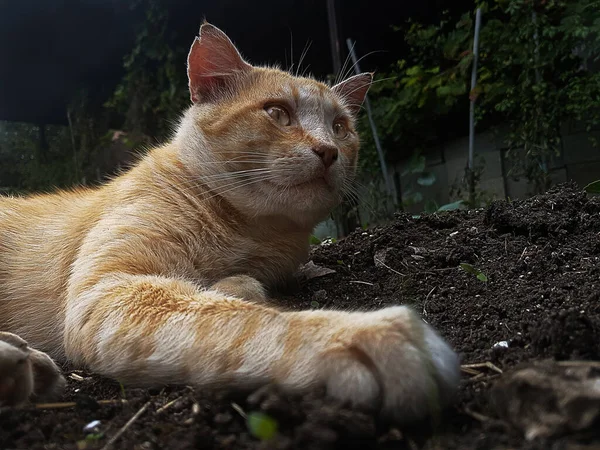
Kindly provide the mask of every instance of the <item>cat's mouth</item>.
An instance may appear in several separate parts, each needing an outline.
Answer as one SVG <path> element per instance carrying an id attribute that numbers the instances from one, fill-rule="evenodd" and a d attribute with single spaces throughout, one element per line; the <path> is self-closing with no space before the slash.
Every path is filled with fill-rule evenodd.
<path id="1" fill-rule="evenodd" d="M 320 175 L 307 180 L 303 180 L 296 182 L 289 182 L 289 180 L 286 180 L 283 182 L 279 180 L 268 180 L 267 182 L 278 187 L 291 188 L 296 188 L 298 189 L 312 187 L 312 188 L 319 187 L 325 187 L 329 189 L 333 189 L 333 187 L 326 176 Z"/>

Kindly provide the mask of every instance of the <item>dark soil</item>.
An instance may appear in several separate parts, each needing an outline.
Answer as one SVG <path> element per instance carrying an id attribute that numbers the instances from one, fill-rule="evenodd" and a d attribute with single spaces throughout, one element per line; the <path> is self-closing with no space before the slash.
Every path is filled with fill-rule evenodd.
<path id="1" fill-rule="evenodd" d="M 317 247 L 312 254 L 312 262 L 337 272 L 303 282 L 297 294 L 284 296 L 285 307 L 302 308 L 374 309 L 396 304 L 411 304 L 459 350 L 463 364 L 490 362 L 504 372 L 524 363 L 548 359 L 567 360 L 600 360 L 600 198 L 588 197 L 572 185 L 563 185 L 541 196 L 518 202 L 495 202 L 488 209 L 424 215 L 416 218 L 400 213 L 389 226 L 356 232 L 338 243 Z M 69 379 L 69 390 L 63 401 L 74 401 L 77 406 L 65 408 L 6 410 L 0 412 L 0 449 L 51 449 L 102 448 L 146 404 L 146 408 L 115 442 L 113 448 L 144 449 L 224 448 L 491 449 L 600 449 L 600 424 L 585 432 L 529 441 L 498 414 L 489 395 L 502 376 L 486 366 L 465 371 L 458 399 L 437 424 L 425 423 L 402 427 L 383 423 L 367 413 L 345 409 L 326 400 L 320 391 L 301 397 L 284 396 L 267 387 L 251 395 L 197 391 L 187 388 L 170 388 L 160 391 L 122 389 L 117 383 L 77 371 L 84 379 Z M 233 405 L 237 404 L 244 412 L 264 411 L 277 421 L 280 433 L 272 441 L 261 441 L 251 435 L 243 418 Z M 486 283 L 458 266 L 468 263 L 489 278 Z M 99 419 L 97 430 L 84 432 L 84 425 Z M 110 404 L 96 402 L 111 399 L 126 399 Z M 494 345 L 505 340 L 508 347 Z"/>

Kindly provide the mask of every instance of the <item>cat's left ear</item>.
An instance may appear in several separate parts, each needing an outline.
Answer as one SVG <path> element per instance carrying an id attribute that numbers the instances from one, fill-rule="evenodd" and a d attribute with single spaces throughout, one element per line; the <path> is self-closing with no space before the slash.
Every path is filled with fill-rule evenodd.
<path id="1" fill-rule="evenodd" d="M 252 66 L 244 61 L 238 50 L 225 33 L 218 28 L 208 23 L 203 23 L 199 35 L 192 45 L 188 57 L 188 74 L 190 95 L 193 103 L 198 103 L 207 99 L 215 98 L 224 91 L 237 74 L 250 70 Z"/>
<path id="2" fill-rule="evenodd" d="M 373 78 L 373 73 L 362 73 L 349 78 L 342 82 L 332 87 L 333 92 L 340 96 L 346 105 L 355 116 L 359 112 L 368 90 L 372 84 Z"/>

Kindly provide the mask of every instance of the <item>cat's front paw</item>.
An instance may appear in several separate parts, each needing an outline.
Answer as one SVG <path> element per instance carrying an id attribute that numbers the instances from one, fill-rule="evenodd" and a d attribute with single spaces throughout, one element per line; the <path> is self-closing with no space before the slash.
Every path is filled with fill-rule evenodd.
<path id="1" fill-rule="evenodd" d="M 66 382 L 59 368 L 49 356 L 28 346 L 26 341 L 14 334 L 0 331 L 0 406 L 12 406 L 24 403 L 33 396 L 37 399 L 42 400 L 53 398 L 61 394 L 64 389 Z"/>
<path id="2" fill-rule="evenodd" d="M 414 312 L 407 307 L 392 307 L 375 312 L 352 314 L 350 321 L 335 338 L 337 342 L 332 351 L 327 353 L 324 359 L 327 369 L 327 387 L 329 395 L 356 406 L 378 408 L 385 417 L 400 421 L 417 420 L 436 413 L 451 402 L 457 390 L 460 380 L 460 364 L 458 356 L 443 339 Z"/>

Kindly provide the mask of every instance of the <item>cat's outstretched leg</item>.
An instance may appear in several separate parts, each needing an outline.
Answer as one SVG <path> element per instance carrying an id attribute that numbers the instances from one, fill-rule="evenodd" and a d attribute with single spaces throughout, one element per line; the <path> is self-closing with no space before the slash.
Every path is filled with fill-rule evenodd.
<path id="1" fill-rule="evenodd" d="M 84 363 L 97 372 L 116 378 L 123 382 L 140 385 L 178 384 L 236 386 L 250 387 L 267 382 L 275 382 L 291 391 L 325 385 L 330 395 L 354 405 L 380 409 L 386 416 L 401 420 L 409 420 L 423 417 L 450 401 L 459 383 L 459 362 L 457 356 L 443 340 L 409 308 L 393 307 L 374 312 L 307 311 L 301 312 L 282 312 L 259 303 L 254 303 L 228 296 L 216 290 L 201 291 L 193 283 L 157 276 L 114 274 L 82 289 L 68 308 L 65 333 L 67 355 L 77 363 Z"/>
<path id="2" fill-rule="evenodd" d="M 28 347 L 27 342 L 14 334 L 0 331 L 0 406 L 9 405 L 18 405 L 24 403 L 33 396 L 39 400 L 54 398 L 62 393 L 66 383 L 58 367 L 49 356 L 44 353 Z"/>

